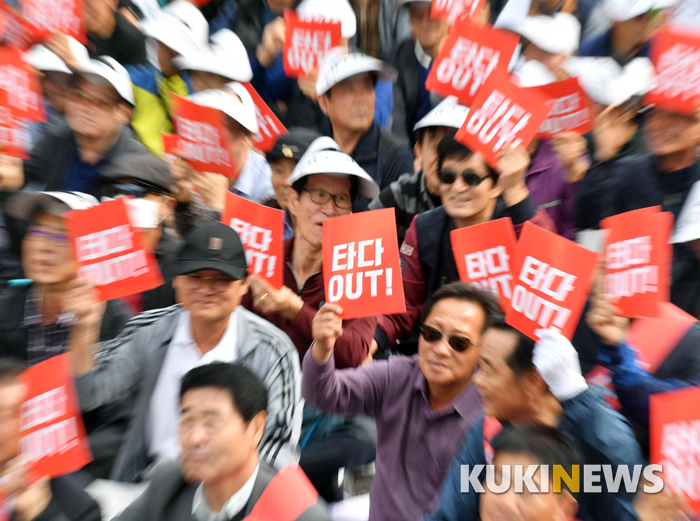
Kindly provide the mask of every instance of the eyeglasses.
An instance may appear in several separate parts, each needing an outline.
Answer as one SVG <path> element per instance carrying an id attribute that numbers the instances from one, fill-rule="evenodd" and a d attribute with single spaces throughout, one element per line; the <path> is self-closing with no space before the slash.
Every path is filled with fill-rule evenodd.
<path id="1" fill-rule="evenodd" d="M 104 184 L 102 191 L 105 197 L 114 198 L 121 196 L 132 196 L 136 198 L 142 198 L 151 193 L 160 193 L 154 189 L 144 186 L 131 183 L 113 183 L 113 184 Z"/>
<path id="2" fill-rule="evenodd" d="M 63 247 L 64 248 L 68 246 L 68 237 L 66 234 L 52 233 L 36 228 L 29 228 L 26 233 L 25 238 L 27 241 L 34 242 L 38 242 L 42 241 L 47 242 L 55 246 Z"/>
<path id="3" fill-rule="evenodd" d="M 190 274 L 185 277 L 186 285 L 189 290 L 198 290 L 205 286 L 212 288 L 214 292 L 220 293 L 225 291 L 229 288 L 233 281 L 234 280 L 227 277 L 204 277 L 194 274 Z"/>
<path id="4" fill-rule="evenodd" d="M 473 169 L 469 169 L 462 172 L 461 175 L 464 182 L 471 187 L 477 187 L 485 180 L 493 176 L 491 173 L 481 178 Z M 443 169 L 438 174 L 439 181 L 444 184 L 453 184 L 456 180 L 459 174 L 452 171 Z"/>
<path id="5" fill-rule="evenodd" d="M 311 189 L 305 188 L 304 191 L 308 192 L 312 202 L 322 205 L 328 203 L 329 200 L 333 199 L 335 206 L 340 209 L 348 209 L 352 207 L 352 200 L 350 196 L 342 195 L 334 195 L 322 189 Z"/>
<path id="6" fill-rule="evenodd" d="M 423 324 L 420 328 L 421 335 L 426 342 L 433 343 L 439 341 L 445 336 L 447 337 L 447 341 L 452 349 L 458 352 L 463 352 L 470 348 L 473 344 L 469 337 L 462 335 L 447 335 L 434 327 Z"/>
<path id="7" fill-rule="evenodd" d="M 86 95 L 85 93 L 77 89 L 70 89 L 68 92 L 68 96 L 72 102 L 90 105 L 102 111 L 106 111 L 118 105 L 120 101 L 113 98 L 100 98 Z"/>

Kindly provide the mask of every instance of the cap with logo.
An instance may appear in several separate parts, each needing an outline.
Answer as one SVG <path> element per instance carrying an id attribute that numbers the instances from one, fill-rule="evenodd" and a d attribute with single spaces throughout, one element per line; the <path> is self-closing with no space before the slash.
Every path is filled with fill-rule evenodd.
<path id="1" fill-rule="evenodd" d="M 187 236 L 178 256 L 176 264 L 176 274 L 183 275 L 204 270 L 211 270 L 218 271 L 234 280 L 239 280 L 247 277 L 247 265 L 245 253 L 241 239 L 232 228 L 220 222 L 211 222 L 193 228 Z"/>
<path id="2" fill-rule="evenodd" d="M 319 137 L 311 143 L 293 171 L 289 179 L 290 184 L 310 175 L 323 174 L 335 177 L 353 176 L 359 180 L 359 193 L 371 199 L 377 197 L 380 192 L 380 188 L 373 178 L 366 173 L 351 157 L 343 152 L 335 141 L 329 137 Z"/>
<path id="3" fill-rule="evenodd" d="M 122 99 L 132 105 L 135 103 L 132 84 L 129 74 L 123 66 L 111 57 L 107 56 L 101 56 L 97 58 L 90 60 L 83 70 L 78 73 L 80 76 L 92 83 L 106 83 L 110 85 L 115 89 Z"/>
<path id="4" fill-rule="evenodd" d="M 333 22 L 337 22 L 341 23 L 342 38 L 352 38 L 356 32 L 356 17 L 352 7 L 347 0 L 304 0 L 296 9 L 300 19 L 310 21 Z"/>
<path id="5" fill-rule="evenodd" d="M 443 126 L 457 129 L 461 128 L 468 115 L 469 108 L 459 104 L 456 97 L 450 96 L 442 101 L 425 116 L 415 124 L 414 131 L 422 128 Z"/>
<path id="6" fill-rule="evenodd" d="M 572 55 L 578 48 L 580 43 L 581 25 L 577 18 L 569 13 L 557 13 L 553 16 L 545 15 L 527 16 L 524 20 L 506 22 L 502 27 L 520 35 L 544 51 L 553 54 L 559 54 Z"/>
<path id="7" fill-rule="evenodd" d="M 221 29 L 211 37 L 211 41 L 209 45 L 193 49 L 184 54 L 173 59 L 173 64 L 181 70 L 210 72 L 222 76 L 230 80 L 243 82 L 252 80 L 253 75 L 247 52 L 240 38 L 232 31 L 228 29 Z"/>
<path id="8" fill-rule="evenodd" d="M 225 89 L 211 89 L 194 94 L 189 97 L 190 101 L 198 105 L 214 108 L 223 112 L 236 121 L 247 130 L 253 134 L 258 133 L 258 127 L 256 115 L 256 109 L 254 101 L 244 86 L 236 81 L 226 84 Z"/>
<path id="9" fill-rule="evenodd" d="M 395 79 L 397 75 L 396 70 L 391 66 L 380 60 L 361 53 L 351 53 L 347 54 L 344 48 L 338 47 L 330 50 L 320 67 L 316 87 L 317 95 L 322 95 L 329 91 L 333 86 L 342 81 L 358 74 L 369 72 L 379 78 L 386 79 Z"/>
<path id="10" fill-rule="evenodd" d="M 170 169 L 166 161 L 149 153 L 131 153 L 119 157 L 117 161 L 113 161 L 103 170 L 101 178 L 111 181 L 122 179 L 130 179 L 141 183 L 146 186 L 151 187 L 166 194 L 172 192 L 174 185 L 174 180 L 171 174 Z"/>
<path id="11" fill-rule="evenodd" d="M 288 130 L 288 134 L 283 135 L 279 137 L 274 146 L 266 155 L 267 162 L 270 162 L 276 159 L 283 158 L 291 159 L 295 161 L 299 161 L 313 141 L 322 135 L 311 129 L 300 127 L 293 127 Z"/>
<path id="12" fill-rule="evenodd" d="M 61 217 L 64 213 L 73 210 L 82 210 L 98 204 L 97 199 L 90 195 L 80 192 L 48 191 L 50 192 L 19 192 L 8 199 L 4 204 L 4 211 L 8 216 L 20 220 L 28 221 L 32 220 L 39 211 L 43 211 L 52 215 Z"/>

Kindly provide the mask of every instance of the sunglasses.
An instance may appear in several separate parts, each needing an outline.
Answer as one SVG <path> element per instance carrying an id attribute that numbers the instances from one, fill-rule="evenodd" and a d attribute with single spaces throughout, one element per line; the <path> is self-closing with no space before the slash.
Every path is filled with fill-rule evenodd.
<path id="1" fill-rule="evenodd" d="M 142 198 L 151 193 L 160 193 L 160 191 L 156 191 L 156 189 L 145 186 L 129 183 L 130 184 L 120 183 L 114 183 L 112 184 L 105 184 L 102 191 L 104 196 L 107 197 L 114 198 L 124 196 L 132 196 L 136 198 Z"/>
<path id="2" fill-rule="evenodd" d="M 447 335 L 434 327 L 423 324 L 420 328 L 420 334 L 426 342 L 433 343 L 439 341 L 445 336 L 447 337 L 447 341 L 452 349 L 460 353 L 465 351 L 473 345 L 472 341 L 466 335 Z"/>
<path id="3" fill-rule="evenodd" d="M 477 187 L 485 180 L 493 176 L 491 173 L 481 178 L 473 169 L 469 169 L 462 172 L 461 176 L 465 184 L 471 187 Z M 453 171 L 443 169 L 438 174 L 439 181 L 444 184 L 453 184 L 456 180 L 459 174 Z"/>

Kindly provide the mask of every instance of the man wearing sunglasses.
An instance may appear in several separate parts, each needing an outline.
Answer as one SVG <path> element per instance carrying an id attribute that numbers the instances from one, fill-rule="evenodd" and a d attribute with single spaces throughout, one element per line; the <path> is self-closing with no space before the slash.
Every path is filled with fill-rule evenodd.
<path id="1" fill-rule="evenodd" d="M 405 313 L 378 317 L 372 352 L 392 346 L 396 340 L 407 338 L 413 329 L 426 296 L 434 292 L 442 285 L 459 279 L 451 245 L 450 234 L 452 230 L 483 223 L 503 217 L 511 218 L 517 234 L 527 219 L 555 233 L 555 227 L 545 210 L 535 210 L 525 183 L 525 175 L 530 159 L 526 151 L 513 149 L 507 151 L 498 164 L 497 171 L 491 168 L 482 157 L 455 140 L 452 134 L 441 139 L 437 149 L 437 168 L 442 206 L 416 216 L 408 230 L 400 251 L 402 260 L 404 291 L 407 309 Z M 401 348 L 408 352 L 415 352 L 415 340 L 410 340 Z"/>
<path id="2" fill-rule="evenodd" d="M 343 330 L 342 310 L 339 306 L 327 303 L 318 311 L 313 324 L 314 343 L 303 359 L 302 395 L 308 402 L 328 412 L 338 414 L 365 414 L 375 418 L 377 426 L 377 466 L 371 493 L 369 521 L 401 521 L 422 519 L 424 513 L 437 499 L 442 481 L 465 431 L 470 430 L 482 413 L 482 404 L 472 380 L 483 332 L 500 310 L 495 297 L 485 290 L 460 282 L 455 282 L 442 287 L 426 301 L 421 314 L 421 336 L 418 343 L 418 355 L 411 357 L 391 357 L 360 368 L 335 370 L 334 347 Z"/>
<path id="3" fill-rule="evenodd" d="M 181 377 L 193 368 L 217 361 L 243 364 L 263 380 L 269 391 L 268 417 L 260 447 L 260 454 L 263 460 L 279 468 L 298 459 L 297 446 L 301 424 L 302 406 L 298 354 L 288 336 L 268 322 L 239 306 L 249 287 L 246 258 L 241 240 L 233 229 L 220 222 L 212 222 L 193 228 L 178 255 L 173 285 L 178 305 L 143 313 L 133 318 L 119 337 L 105 346 L 100 356 L 90 341 L 94 333 L 87 324 L 82 334 L 71 343 L 79 400 L 84 412 L 115 403 L 127 396 L 135 398 L 134 414 L 111 475 L 114 480 L 131 482 L 148 478 L 150 466 L 160 461 L 178 458 L 182 450 L 177 439 L 178 415 L 178 390 Z"/>

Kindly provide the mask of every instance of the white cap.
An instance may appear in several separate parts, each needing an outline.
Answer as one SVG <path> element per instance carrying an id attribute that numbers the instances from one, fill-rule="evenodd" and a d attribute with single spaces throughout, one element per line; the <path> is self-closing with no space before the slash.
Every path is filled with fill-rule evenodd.
<path id="1" fill-rule="evenodd" d="M 198 8 L 186 0 L 177 0 L 164 8 L 160 16 L 155 20 L 147 20 L 141 23 L 140 28 L 145 35 L 161 43 L 181 55 L 185 55 L 206 45 L 208 41 L 208 23 Z"/>
<path id="2" fill-rule="evenodd" d="M 190 101 L 201 106 L 210 107 L 221 111 L 236 121 L 252 134 L 257 134 L 258 128 L 255 103 L 252 98 L 244 86 L 237 82 L 232 82 L 226 85 L 225 90 L 211 89 L 194 94 L 189 97 Z"/>
<path id="3" fill-rule="evenodd" d="M 8 215 L 17 219 L 28 221 L 32 219 L 40 209 L 52 215 L 61 216 L 67 211 L 65 207 L 67 206 L 69 210 L 79 210 L 86 209 L 100 203 L 91 195 L 79 192 L 62 192 L 58 191 L 44 192 L 37 192 L 21 191 L 9 198 L 4 204 L 5 211 Z"/>
<path id="4" fill-rule="evenodd" d="M 113 87 L 123 99 L 132 105 L 135 103 L 132 85 L 129 74 L 125 68 L 114 59 L 108 56 L 101 56 L 95 59 L 90 60 L 84 69 L 77 74 L 91 82 L 107 82 Z"/>
<path id="5" fill-rule="evenodd" d="M 193 50 L 183 56 L 179 56 L 173 59 L 173 64 L 181 70 L 202 71 L 220 75 L 230 80 L 246 82 L 251 80 L 253 75 L 248 55 L 239 37 L 232 31 L 228 29 L 222 29 L 212 36 L 212 43 L 205 47 Z"/>
<path id="6" fill-rule="evenodd" d="M 574 15 L 567 13 L 558 13 L 552 16 L 544 15 L 529 16 L 519 22 L 503 27 L 517 33 L 541 49 L 549 53 L 571 55 L 578 49 L 580 42 L 581 24 Z"/>
<path id="7" fill-rule="evenodd" d="M 352 38 L 356 33 L 356 17 L 353 9 L 347 0 L 303 0 L 296 10 L 300 19 L 307 21 L 336 22 L 341 23 L 342 38 Z"/>
<path id="8" fill-rule="evenodd" d="M 592 100 L 606 106 L 621 104 L 635 96 L 641 96 L 647 93 L 653 87 L 654 71 L 653 63 L 647 58 L 637 58 L 630 61 L 625 67 L 621 67 L 612 57 L 574 57 L 566 61 L 561 67 L 569 73 L 577 77 L 582 88 Z"/>
<path id="9" fill-rule="evenodd" d="M 43 45 L 34 45 L 24 56 L 24 60 L 30 65 L 39 71 L 48 72 L 59 72 L 67 74 L 72 74 L 72 72 L 58 55 L 55 54 Z M 77 61 L 85 66 L 90 63 L 90 59 L 86 47 L 69 35 L 68 40 L 69 47 Z"/>
<path id="10" fill-rule="evenodd" d="M 518 67 L 513 75 L 517 78 L 519 87 L 523 88 L 540 86 L 555 82 L 557 79 L 547 66 L 536 60 L 529 60 Z"/>
<path id="11" fill-rule="evenodd" d="M 434 108 L 425 116 L 415 124 L 414 131 L 421 128 L 432 127 L 437 127 L 441 126 L 460 129 L 468 116 L 469 108 L 459 104 L 456 97 L 450 96 L 445 99 Z"/>
<path id="12" fill-rule="evenodd" d="M 317 95 L 322 95 L 329 91 L 333 86 L 342 81 L 358 74 L 366 72 L 375 73 L 379 78 L 386 79 L 395 79 L 397 74 L 394 68 L 382 61 L 361 53 L 353 53 L 347 54 L 341 46 L 330 50 L 326 58 L 321 65 L 316 86 Z"/>
<path id="13" fill-rule="evenodd" d="M 343 152 L 335 141 L 329 137 L 320 137 L 313 141 L 294 169 L 289 179 L 289 183 L 293 184 L 300 179 L 310 175 L 321 174 L 337 177 L 352 176 L 357 177 L 359 181 L 359 193 L 370 199 L 377 197 L 381 191 L 378 184 L 348 155 Z"/>
<path id="14" fill-rule="evenodd" d="M 631 19 L 655 9 L 664 9 L 672 6 L 676 4 L 678 0 L 604 0 L 603 8 L 606 17 L 612 22 L 623 22 Z"/>

